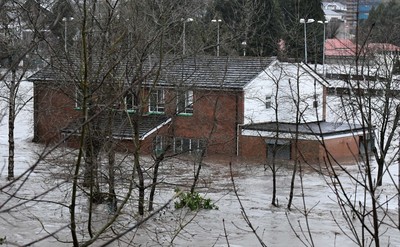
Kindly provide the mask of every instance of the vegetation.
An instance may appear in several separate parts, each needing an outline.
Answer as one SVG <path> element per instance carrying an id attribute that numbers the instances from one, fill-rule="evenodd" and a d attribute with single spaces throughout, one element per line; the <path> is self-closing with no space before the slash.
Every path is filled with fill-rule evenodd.
<path id="1" fill-rule="evenodd" d="M 218 206 L 215 205 L 210 198 L 206 198 L 202 197 L 198 192 L 189 193 L 191 192 L 183 192 L 179 189 L 174 190 L 178 195 L 178 201 L 175 201 L 175 207 L 176 209 L 180 209 L 186 207 L 187 207 L 192 211 L 196 211 L 202 209 L 218 209 Z"/>
<path id="2" fill-rule="evenodd" d="M 388 43 L 400 46 L 400 35 L 398 31 L 400 27 L 400 18 L 398 14 L 400 10 L 400 2 L 395 0 L 389 0 L 391 1 L 381 3 L 378 7 L 371 10 L 369 14 L 368 19 L 361 23 L 361 30 L 360 34 L 365 41 L 366 38 L 369 42 L 384 43 Z"/>

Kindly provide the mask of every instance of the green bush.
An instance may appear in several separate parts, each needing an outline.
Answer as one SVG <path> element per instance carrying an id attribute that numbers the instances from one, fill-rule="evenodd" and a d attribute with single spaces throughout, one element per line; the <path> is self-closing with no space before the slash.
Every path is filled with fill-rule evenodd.
<path id="1" fill-rule="evenodd" d="M 7 237 L 2 238 L 4 237 L 0 237 L 0 245 L 1 245 L 5 244 L 6 238 Z"/>
<path id="2" fill-rule="evenodd" d="M 199 193 L 195 192 L 194 193 L 186 192 L 182 192 L 178 189 L 177 188 L 174 192 L 179 193 L 178 201 L 175 201 L 175 208 L 178 209 L 185 207 L 187 207 L 191 210 L 194 211 L 202 209 L 218 209 L 218 207 L 213 203 L 212 203 L 211 199 L 202 197 Z"/>

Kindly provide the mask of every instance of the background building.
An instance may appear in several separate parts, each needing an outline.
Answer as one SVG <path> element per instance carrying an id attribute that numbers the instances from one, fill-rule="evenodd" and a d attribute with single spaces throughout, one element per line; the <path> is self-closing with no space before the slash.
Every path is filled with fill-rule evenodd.
<path id="1" fill-rule="evenodd" d="M 340 31 L 337 38 L 351 38 L 355 36 L 356 28 L 357 24 L 357 20 L 364 20 L 368 19 L 369 13 L 370 11 L 384 1 L 380 0 L 338 0 L 336 1 L 325 1 L 322 3 L 322 7 L 325 13 L 326 20 L 330 21 L 335 18 L 343 22 L 340 27 Z"/>

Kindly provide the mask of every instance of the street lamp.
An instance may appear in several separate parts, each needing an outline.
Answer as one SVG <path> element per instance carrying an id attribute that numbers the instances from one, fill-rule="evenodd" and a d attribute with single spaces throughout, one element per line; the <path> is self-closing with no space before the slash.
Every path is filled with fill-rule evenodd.
<path id="1" fill-rule="evenodd" d="M 186 52 L 186 42 L 185 38 L 186 39 L 185 37 L 186 33 L 185 35 L 186 29 L 186 23 L 188 22 L 192 22 L 193 20 L 193 18 L 186 18 L 188 19 L 183 19 L 183 31 L 182 40 L 183 49 L 182 51 L 184 56 Z"/>
<path id="2" fill-rule="evenodd" d="M 316 20 L 313 19 L 309 19 L 305 20 L 306 19 L 302 18 L 300 19 L 300 23 L 304 23 L 304 41 L 305 57 L 305 62 L 307 65 L 307 37 L 306 24 L 312 23 Z"/>
<path id="3" fill-rule="evenodd" d="M 246 56 L 246 50 L 247 42 L 245 41 L 244 40 L 241 44 L 243 48 L 243 56 Z"/>
<path id="4" fill-rule="evenodd" d="M 326 24 L 329 22 L 326 20 L 324 21 L 317 21 L 318 23 L 323 24 L 323 59 L 322 63 L 323 67 L 323 75 L 325 75 L 325 48 L 326 32 Z"/>
<path id="5" fill-rule="evenodd" d="M 210 21 L 214 22 L 212 23 L 217 23 L 217 57 L 219 56 L 220 40 L 220 22 L 222 22 L 222 20 L 220 19 L 214 19 Z"/>
<path id="6" fill-rule="evenodd" d="M 62 20 L 64 23 L 64 48 L 66 53 L 68 52 L 67 43 L 67 25 L 68 21 L 72 21 L 75 19 L 72 17 L 63 17 Z"/>

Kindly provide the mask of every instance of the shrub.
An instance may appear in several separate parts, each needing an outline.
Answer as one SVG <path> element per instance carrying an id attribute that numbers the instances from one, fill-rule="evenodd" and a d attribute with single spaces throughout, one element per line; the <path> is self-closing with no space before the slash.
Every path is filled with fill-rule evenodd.
<path id="1" fill-rule="evenodd" d="M 195 192 L 194 193 L 186 192 L 182 192 L 178 189 L 176 189 L 175 192 L 180 194 L 179 195 L 178 201 L 175 201 L 175 208 L 178 209 L 185 207 L 187 207 L 191 210 L 193 211 L 203 209 L 214 209 L 218 210 L 218 207 L 213 203 L 212 202 L 210 198 L 205 199 L 207 198 L 202 197 L 199 193 Z"/>

